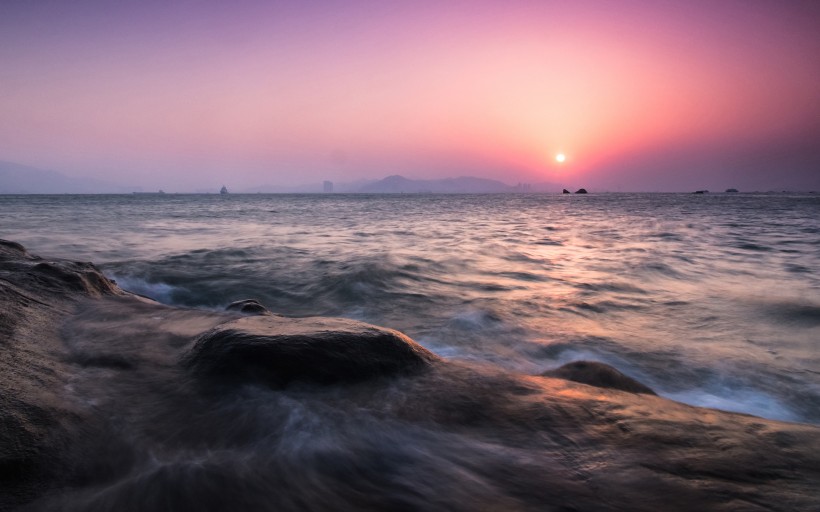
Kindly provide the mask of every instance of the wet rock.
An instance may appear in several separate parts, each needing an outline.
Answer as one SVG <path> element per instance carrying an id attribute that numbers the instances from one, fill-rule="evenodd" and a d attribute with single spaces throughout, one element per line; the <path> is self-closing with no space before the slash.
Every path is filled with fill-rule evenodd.
<path id="1" fill-rule="evenodd" d="M 564 365 L 556 369 L 541 373 L 545 376 L 554 377 L 602 388 L 616 389 L 633 393 L 656 395 L 653 390 L 634 379 L 622 373 L 613 367 L 603 363 L 586 361 L 576 361 Z"/>
<path id="2" fill-rule="evenodd" d="M 226 311 L 235 311 L 250 315 L 268 315 L 272 314 L 266 307 L 254 299 L 246 299 L 233 302 L 226 307 Z"/>
<path id="3" fill-rule="evenodd" d="M 437 360 L 436 356 L 399 332 L 345 319 L 325 318 L 289 318 L 274 316 L 253 316 L 225 323 L 201 335 L 182 363 L 196 374 L 233 381 L 261 382 L 281 388 L 294 380 L 323 384 L 361 381 L 377 377 L 421 370 Z"/>
<path id="4" fill-rule="evenodd" d="M 631 379 L 600 363 L 574 362 L 546 375 L 632 392 L 607 392 L 555 378 L 527 376 L 461 361 L 443 361 L 399 333 L 348 320 L 321 318 L 292 319 L 268 314 L 238 317 L 237 313 L 169 307 L 111 287 L 113 296 L 82 283 L 97 270 L 87 264 L 37 258 L 15 244 L 0 242 L 0 510 L 52 511 L 190 510 L 582 510 L 588 512 L 635 511 L 820 510 L 820 427 L 780 422 L 686 405 L 650 395 Z M 243 386 L 206 393 L 189 382 L 260 382 L 282 386 L 294 381 L 321 383 L 367 381 L 355 386 L 296 386 L 284 392 Z M 410 373 L 400 380 L 372 377 Z"/>
<path id="5" fill-rule="evenodd" d="M 5 240 L 0 239 L 0 251 L 3 252 L 17 253 L 21 255 L 26 255 L 27 253 L 24 247 L 20 244 L 16 242 Z"/>
<path id="6" fill-rule="evenodd" d="M 35 264 L 31 269 L 36 278 L 43 278 L 49 280 L 48 284 L 54 288 L 70 292 L 78 292 L 92 296 L 96 296 L 115 293 L 117 289 L 115 284 L 110 281 L 91 263 L 60 261 L 62 262 L 43 262 Z"/>
<path id="7" fill-rule="evenodd" d="M 114 282 L 106 278 L 98 268 L 91 263 L 62 260 L 52 261 L 29 254 L 21 244 L 0 239 L 0 276 L 4 276 L 9 283 L 61 296 L 74 295 L 98 297 L 104 295 L 123 294 Z"/>

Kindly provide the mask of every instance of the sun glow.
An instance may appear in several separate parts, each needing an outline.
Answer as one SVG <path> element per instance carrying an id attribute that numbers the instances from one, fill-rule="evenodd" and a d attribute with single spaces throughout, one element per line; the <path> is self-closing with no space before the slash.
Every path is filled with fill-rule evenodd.
<path id="1" fill-rule="evenodd" d="M 555 157 L 556 162 L 560 163 L 564 163 L 566 159 L 566 158 L 565 154 L 561 153 L 558 153 Z"/>

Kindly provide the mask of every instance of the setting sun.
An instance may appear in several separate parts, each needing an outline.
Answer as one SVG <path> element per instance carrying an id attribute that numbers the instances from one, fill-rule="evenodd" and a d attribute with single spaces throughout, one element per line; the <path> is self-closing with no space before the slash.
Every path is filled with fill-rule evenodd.
<path id="1" fill-rule="evenodd" d="M 555 159 L 558 163 L 562 163 L 565 162 L 566 158 L 566 156 L 562 153 L 558 153 L 555 157 Z"/>

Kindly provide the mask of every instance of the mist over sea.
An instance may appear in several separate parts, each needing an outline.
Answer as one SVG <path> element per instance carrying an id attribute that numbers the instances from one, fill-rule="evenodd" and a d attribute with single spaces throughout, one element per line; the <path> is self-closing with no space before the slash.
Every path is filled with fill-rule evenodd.
<path id="1" fill-rule="evenodd" d="M 0 196 L 0 238 L 19 242 L 36 255 L 92 261 L 123 288 L 175 306 L 220 309 L 238 299 L 256 298 L 275 313 L 292 316 L 328 315 L 351 318 L 398 329 L 441 356 L 533 375 L 576 359 L 604 361 L 644 383 L 663 396 L 691 404 L 748 413 L 774 419 L 820 424 L 820 197 L 813 195 L 678 194 L 498 195 L 168 195 Z"/>

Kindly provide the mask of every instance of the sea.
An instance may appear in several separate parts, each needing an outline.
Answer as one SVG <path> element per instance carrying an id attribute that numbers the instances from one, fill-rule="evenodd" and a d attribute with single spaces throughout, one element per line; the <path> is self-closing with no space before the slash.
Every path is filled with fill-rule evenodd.
<path id="1" fill-rule="evenodd" d="M 608 363 L 671 400 L 779 420 L 820 424 L 820 196 L 812 194 L 592 194 L 583 195 L 527 194 L 480 195 L 393 194 L 229 195 L 0 195 L 0 238 L 16 241 L 40 257 L 92 261 L 123 288 L 173 306 L 220 310 L 235 300 L 254 298 L 279 315 L 344 317 L 398 329 L 441 357 L 534 375 L 580 359 Z"/>

